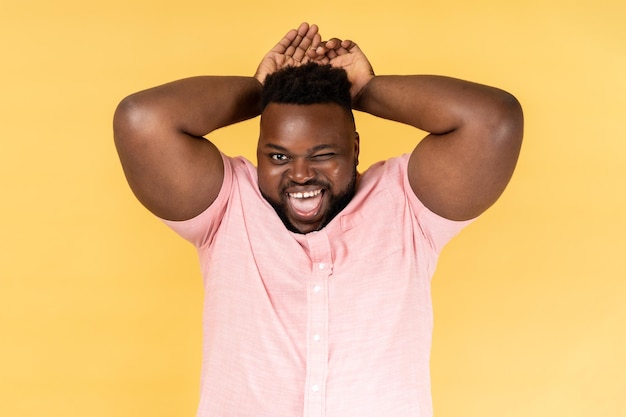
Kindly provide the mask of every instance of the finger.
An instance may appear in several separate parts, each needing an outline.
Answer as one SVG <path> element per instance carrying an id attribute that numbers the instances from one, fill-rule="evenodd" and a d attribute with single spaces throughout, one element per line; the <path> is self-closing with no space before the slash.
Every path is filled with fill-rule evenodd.
<path id="1" fill-rule="evenodd" d="M 325 55 L 328 50 L 325 45 L 327 43 L 325 42 L 320 42 L 316 48 L 315 47 L 314 53 L 319 56 L 321 56 Z"/>
<path id="2" fill-rule="evenodd" d="M 318 27 L 315 25 L 311 25 L 308 29 L 304 36 L 300 39 L 298 44 L 293 54 L 294 60 L 299 61 L 303 60 L 309 47 L 313 44 L 317 37 L 319 37 L 318 32 Z"/>
<path id="3" fill-rule="evenodd" d="M 289 31 L 287 33 L 271 51 L 282 54 L 288 54 L 290 57 L 296 49 L 291 46 L 297 46 L 302 38 L 310 29 L 308 23 L 304 22 L 296 29 L 292 29 Z"/>
<path id="4" fill-rule="evenodd" d="M 326 41 L 327 42 L 323 42 L 316 50 L 316 55 L 317 53 L 320 58 L 324 57 L 325 58 L 331 59 L 337 56 L 336 48 L 338 44 L 336 42 Z"/>
<path id="5" fill-rule="evenodd" d="M 341 46 L 338 50 L 339 54 L 351 53 L 359 51 L 358 45 L 354 42 L 350 40 L 345 40 L 341 42 Z M 342 53 L 339 53 L 340 49 Z"/>
<path id="6" fill-rule="evenodd" d="M 304 23 L 301 23 L 297 30 L 298 35 L 299 35 L 302 37 L 304 37 L 310 29 L 310 27 L 308 23 L 306 22 L 302 22 Z"/>
<path id="7" fill-rule="evenodd" d="M 308 23 L 302 23 L 297 30 L 295 38 L 291 41 L 290 45 L 286 49 L 285 55 L 289 56 L 293 56 L 306 34 L 309 29 Z"/>
<path id="8" fill-rule="evenodd" d="M 316 33 L 313 38 L 312 42 L 307 51 L 307 53 L 311 52 L 311 53 L 315 54 L 315 50 L 319 45 L 321 42 L 321 35 L 318 33 Z"/>
<path id="9" fill-rule="evenodd" d="M 296 35 L 291 41 L 291 46 L 297 48 L 306 38 L 310 36 L 312 38 L 317 31 L 317 26 L 315 25 L 310 26 L 305 22 L 300 25 L 296 31 Z"/>
<path id="10" fill-rule="evenodd" d="M 285 51 L 284 54 L 286 57 L 292 57 L 295 52 L 296 48 L 295 46 L 291 45 L 289 45 Z"/>
<path id="11" fill-rule="evenodd" d="M 283 55 L 298 35 L 298 31 L 296 29 L 292 29 L 287 33 L 271 51 L 279 53 Z"/>
<path id="12" fill-rule="evenodd" d="M 324 42 L 321 40 L 321 36 L 319 33 L 315 33 L 313 37 L 307 47 L 305 51 L 306 56 L 310 59 L 314 60 L 319 58 L 324 55 L 326 51 L 324 46 Z"/>
<path id="13" fill-rule="evenodd" d="M 317 38 L 312 44 L 310 48 L 308 49 L 307 54 L 309 57 L 313 59 L 318 58 L 324 55 L 326 51 L 325 46 L 325 42 L 321 41 L 321 37 L 317 35 Z"/>
<path id="14" fill-rule="evenodd" d="M 341 39 L 333 38 L 324 42 L 320 42 L 315 51 L 318 56 L 327 56 L 331 58 L 337 56 L 336 50 L 341 47 Z"/>
<path id="15" fill-rule="evenodd" d="M 330 63 L 330 59 L 325 55 L 323 56 L 317 57 L 316 59 L 312 60 L 318 64 L 323 65 L 329 64 Z"/>
<path id="16" fill-rule="evenodd" d="M 326 48 L 331 49 L 337 49 L 337 48 L 341 47 L 342 42 L 340 39 L 336 38 L 332 38 L 326 42 Z"/>
<path id="17" fill-rule="evenodd" d="M 313 39 L 310 49 L 312 48 L 316 48 L 321 42 L 321 35 L 318 30 L 318 32 L 314 35 Z"/>
<path id="18" fill-rule="evenodd" d="M 328 56 L 332 59 L 338 56 L 355 53 L 360 51 L 357 45 L 352 41 L 348 40 L 344 40 L 338 44 L 334 44 L 335 48 L 328 51 L 326 54 Z"/>

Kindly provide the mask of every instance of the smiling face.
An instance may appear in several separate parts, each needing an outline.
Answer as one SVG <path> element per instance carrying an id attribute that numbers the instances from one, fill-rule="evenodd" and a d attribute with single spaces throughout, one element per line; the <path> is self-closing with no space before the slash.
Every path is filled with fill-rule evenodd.
<path id="1" fill-rule="evenodd" d="M 356 168 L 358 162 L 359 140 L 353 120 L 346 110 L 336 104 L 322 104 L 300 105 L 270 103 L 262 113 L 259 139 L 257 151 L 259 188 L 263 196 L 274 208 L 289 230 L 300 233 L 308 233 L 322 228 L 348 204 L 355 192 L 357 175 Z"/>

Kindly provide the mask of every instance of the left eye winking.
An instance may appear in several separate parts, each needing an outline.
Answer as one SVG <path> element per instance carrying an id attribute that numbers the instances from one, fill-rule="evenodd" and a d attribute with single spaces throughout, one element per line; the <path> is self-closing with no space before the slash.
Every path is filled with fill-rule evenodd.
<path id="1" fill-rule="evenodd" d="M 312 156 L 312 158 L 310 159 L 317 160 L 326 160 L 331 158 L 335 156 L 337 154 L 330 152 L 328 153 L 319 154 Z"/>

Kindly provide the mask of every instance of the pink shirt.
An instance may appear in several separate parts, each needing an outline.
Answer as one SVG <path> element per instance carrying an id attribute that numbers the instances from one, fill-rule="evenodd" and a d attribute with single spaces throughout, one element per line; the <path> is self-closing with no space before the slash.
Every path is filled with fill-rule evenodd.
<path id="1" fill-rule="evenodd" d="M 429 364 L 433 320 L 431 304 L 430 282 L 440 250 L 447 241 L 469 222 L 449 221 L 428 210 L 411 191 L 406 172 L 408 159 L 406 155 L 373 166 L 362 175 L 357 193 L 348 206 L 322 230 L 304 235 L 289 232 L 258 190 L 256 168 L 244 158 L 225 158 L 225 176 L 222 190 L 213 205 L 200 215 L 188 221 L 166 223 L 198 248 L 205 289 L 203 362 L 198 417 L 432 417 Z"/>

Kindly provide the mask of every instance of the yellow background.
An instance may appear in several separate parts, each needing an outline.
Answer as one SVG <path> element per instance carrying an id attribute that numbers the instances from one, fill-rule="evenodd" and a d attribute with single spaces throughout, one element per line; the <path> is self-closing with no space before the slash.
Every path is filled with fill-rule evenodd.
<path id="1" fill-rule="evenodd" d="M 116 102 L 131 92 L 178 78 L 201 74 L 252 74 L 263 54 L 289 29 L 304 20 L 320 24 L 322 35 L 356 39 L 380 74 L 437 73 L 499 86 L 515 94 L 524 105 L 526 120 L 525 142 L 516 174 L 501 200 L 445 249 L 433 285 L 436 321 L 432 365 L 436 417 L 519 416 L 626 416 L 626 224 L 625 215 L 626 7 L 622 1 L 490 1 L 407 1 L 297 2 L 117 0 L 90 3 L 76 0 L 1 0 L 0 7 L 0 216 L 0 417 L 193 416 L 196 408 L 200 359 L 201 284 L 194 249 L 142 209 L 127 187 L 113 147 L 111 121 Z M 409 151 L 417 138 L 415 130 L 359 114 L 357 121 L 362 139 L 362 169 L 378 159 Z M 224 151 L 253 158 L 258 119 L 216 132 L 215 140 Z"/>

